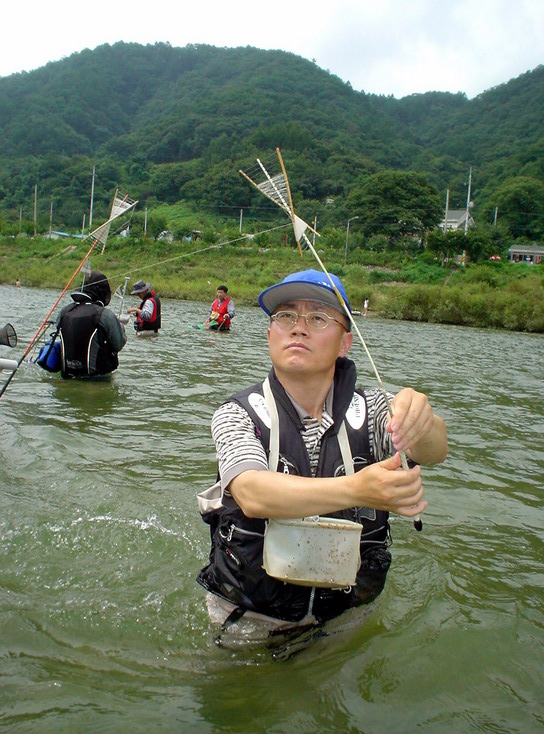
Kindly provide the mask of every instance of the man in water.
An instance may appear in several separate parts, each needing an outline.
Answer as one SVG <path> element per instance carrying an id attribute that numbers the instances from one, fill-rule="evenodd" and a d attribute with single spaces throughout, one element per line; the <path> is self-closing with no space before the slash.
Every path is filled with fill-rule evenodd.
<path id="1" fill-rule="evenodd" d="M 204 520 L 210 524 L 211 546 L 209 562 L 197 579 L 208 591 L 208 606 L 212 619 L 225 623 L 246 614 L 278 626 L 327 621 L 349 608 L 372 602 L 383 590 L 390 561 L 389 512 L 414 518 L 426 508 L 419 464 L 441 463 L 447 456 L 447 436 L 444 421 L 434 413 L 426 396 L 406 387 L 390 398 L 393 416 L 389 415 L 387 402 L 380 389 L 356 389 L 356 368 L 347 355 L 353 340 L 349 320 L 326 275 L 312 269 L 292 274 L 260 293 L 259 303 L 271 320 L 267 331 L 272 368 L 266 380 L 233 395 L 213 414 L 212 432 L 217 454 L 221 494 L 214 504 L 199 503 Z M 263 537 L 267 519 L 319 516 L 344 518 L 361 524 L 360 565 L 355 585 L 340 589 L 296 585 L 270 577 L 263 568 Z M 268 467 L 274 418 L 273 402 L 279 419 L 279 457 L 275 466 Z M 331 275 L 348 308 L 349 303 L 342 284 L 337 277 Z M 405 451 L 412 467 L 402 471 L 400 451 Z"/>
<path id="2" fill-rule="evenodd" d="M 231 320 L 235 315 L 235 308 L 233 300 L 227 295 L 228 289 L 226 285 L 221 285 L 217 287 L 216 298 L 210 308 L 208 321 L 206 322 L 207 328 L 220 330 L 222 331 L 230 329 L 231 324 Z"/>
<path id="3" fill-rule="evenodd" d="M 57 325 L 61 339 L 61 373 L 63 378 L 104 376 L 118 368 L 118 353 L 126 343 L 126 334 L 123 326 L 112 311 L 106 307 L 111 299 L 111 290 L 106 276 L 98 271 L 92 271 L 85 276 L 82 291 L 71 294 L 72 303 L 63 308 L 57 320 Z"/>
<path id="4" fill-rule="evenodd" d="M 131 307 L 127 308 L 127 314 L 136 314 L 136 319 L 134 323 L 134 327 L 137 332 L 146 331 L 154 331 L 156 334 L 161 326 L 161 304 L 160 300 L 152 289 L 151 284 L 140 280 L 135 283 L 130 295 L 139 295 L 141 299 L 141 304 L 137 307 Z"/>

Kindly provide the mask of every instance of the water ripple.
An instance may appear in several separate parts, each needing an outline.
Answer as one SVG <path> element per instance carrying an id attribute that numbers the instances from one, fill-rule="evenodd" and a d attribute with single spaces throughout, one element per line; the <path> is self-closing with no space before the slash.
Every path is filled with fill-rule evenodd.
<path id="1" fill-rule="evenodd" d="M 14 731 L 123 731 L 164 730 L 301 732 L 322 731 L 406 732 L 419 730 L 457 732 L 534 731 L 544 723 L 542 699 L 544 604 L 542 478 L 544 474 L 544 339 L 540 336 L 361 318 L 365 337 L 385 383 L 392 389 L 408 384 L 425 391 L 449 425 L 450 454 L 446 464 L 423 471 L 428 502 L 422 534 L 414 532 L 411 521 L 393 518 L 393 562 L 385 592 L 369 609 L 352 611 L 290 653 L 266 644 L 219 649 L 213 642 L 218 632 L 208 620 L 203 591 L 194 581 L 209 553 L 209 529 L 198 517 L 195 495 L 215 480 L 216 466 L 209 425 L 213 411 L 231 392 L 264 376 L 269 364 L 265 335 L 267 319 L 257 308 L 239 308 L 232 333 L 220 335 L 188 328 L 204 319 L 205 305 L 164 300 L 164 332 L 155 340 L 138 340 L 131 331 L 117 371 L 107 383 L 67 382 L 25 363 L 0 401 L 0 625 L 1 725 Z M 0 286 L 3 318 L 15 324 L 22 345 L 27 343 L 57 294 Z M 362 382 L 374 386 L 374 377 L 361 346 L 352 348 Z"/>

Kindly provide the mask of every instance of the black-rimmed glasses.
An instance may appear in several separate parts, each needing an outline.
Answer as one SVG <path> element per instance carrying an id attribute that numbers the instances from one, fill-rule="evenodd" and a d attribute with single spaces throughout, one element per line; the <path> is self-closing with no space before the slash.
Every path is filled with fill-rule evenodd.
<path id="1" fill-rule="evenodd" d="M 342 322 L 324 312 L 310 312 L 306 314 L 300 314 L 294 311 L 279 311 L 271 316 L 271 319 L 275 321 L 283 330 L 291 330 L 298 322 L 299 318 L 303 318 L 308 328 L 313 331 L 326 329 L 331 321 L 336 322 L 347 331 L 349 331 Z"/>

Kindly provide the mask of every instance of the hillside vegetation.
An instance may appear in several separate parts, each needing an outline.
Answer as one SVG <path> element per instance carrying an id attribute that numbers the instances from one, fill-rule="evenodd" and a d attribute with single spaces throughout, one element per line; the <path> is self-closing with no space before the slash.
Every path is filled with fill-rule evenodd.
<path id="1" fill-rule="evenodd" d="M 370 297 L 372 311 L 390 317 L 544 332 L 543 268 L 503 262 L 512 244 L 538 244 L 544 240 L 544 70 L 541 66 L 469 100 L 464 95 L 433 92 L 398 99 L 359 92 L 315 64 L 286 52 L 190 45 L 185 48 L 120 43 L 78 53 L 37 70 L 0 79 L 0 281 L 62 288 L 83 254 L 81 241 L 42 239 L 49 230 L 89 231 L 92 170 L 96 172 L 92 211 L 95 225 L 106 220 L 116 188 L 139 200 L 126 240 L 114 238 L 99 262 L 116 287 L 126 274 L 153 280 L 161 295 L 208 301 L 217 281 L 228 281 L 239 303 L 254 304 L 259 290 L 302 264 L 294 256 L 294 240 L 283 213 L 238 174 L 260 159 L 267 160 L 280 148 L 288 171 L 296 213 L 321 231 L 319 243 L 329 269 L 343 277 L 355 305 Z M 466 209 L 471 170 L 471 213 L 476 225 L 467 231 L 444 233 L 439 229 L 449 191 L 449 209 Z M 164 230 L 174 237 L 172 244 L 157 239 Z M 460 253 L 467 255 L 467 268 L 457 265 Z M 489 262 L 490 257 L 502 256 L 502 262 Z M 314 266 L 306 253 L 305 266 Z"/>
<path id="2" fill-rule="evenodd" d="M 117 43 L 78 53 L 37 70 L 0 78 L 0 226 L 4 232 L 11 222 L 32 221 L 35 186 L 38 192 L 38 214 L 41 231 L 46 230 L 52 207 L 55 228 L 79 228 L 88 210 L 91 172 L 96 167 L 95 216 L 105 216 L 115 188 L 120 187 L 152 212 L 158 205 L 186 202 L 199 211 L 201 224 L 211 215 L 232 221 L 243 207 L 245 216 L 263 219 L 263 201 L 239 178 L 237 170 L 280 147 L 289 165 L 289 175 L 298 212 L 309 218 L 317 217 L 321 226 L 344 227 L 347 218 L 357 212 L 348 207 L 371 176 L 381 172 L 414 172 L 425 177 L 443 211 L 447 188 L 450 192 L 450 208 L 465 208 L 468 172 L 472 166 L 473 215 L 478 225 L 492 224 L 498 206 L 498 222 L 508 236 L 538 240 L 543 236 L 544 170 L 544 70 L 542 66 L 468 101 L 464 95 L 432 92 L 398 99 L 359 92 L 315 64 L 290 53 L 252 48 L 219 48 L 193 45 L 178 49 L 166 44 L 147 45 Z"/>

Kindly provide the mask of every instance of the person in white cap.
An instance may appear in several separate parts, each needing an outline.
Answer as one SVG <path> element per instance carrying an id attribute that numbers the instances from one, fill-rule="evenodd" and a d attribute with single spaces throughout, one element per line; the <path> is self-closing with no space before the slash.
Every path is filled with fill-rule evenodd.
<path id="1" fill-rule="evenodd" d="M 141 299 L 141 304 L 137 307 L 127 307 L 127 314 L 135 314 L 136 318 L 134 323 L 134 327 L 137 332 L 146 331 L 154 331 L 156 334 L 161 326 L 161 304 L 160 300 L 152 289 L 150 283 L 140 280 L 135 283 L 130 295 L 139 295 Z"/>
<path id="2" fill-rule="evenodd" d="M 199 503 L 203 519 L 210 525 L 211 545 L 209 561 L 196 580 L 208 590 L 208 606 L 212 618 L 227 625 L 245 614 L 280 625 L 327 621 L 349 608 L 372 602 L 382 592 L 391 560 L 389 512 L 413 518 L 426 509 L 419 464 L 441 463 L 447 456 L 447 435 L 444 421 L 434 413 L 426 396 L 407 387 L 390 397 L 395 417 L 390 417 L 386 400 L 380 389 L 357 389 L 355 364 L 346 356 L 353 342 L 349 319 L 327 277 L 314 269 L 291 274 L 259 295 L 259 304 L 271 319 L 267 331 L 272 368 L 267 379 L 233 395 L 213 414 L 212 432 L 217 454 L 221 498 L 210 506 Z M 263 540 L 267 519 L 311 517 L 322 515 L 361 523 L 360 564 L 355 585 L 341 589 L 293 584 L 269 576 L 263 568 Z M 273 419 L 279 421 L 279 447 L 277 465 L 269 467 Z M 349 309 L 349 301 L 339 278 L 330 276 Z M 410 458 L 410 469 L 401 470 L 400 449 Z M 354 473 L 345 470 L 348 458 Z M 351 455 L 345 450 L 346 435 Z"/>

